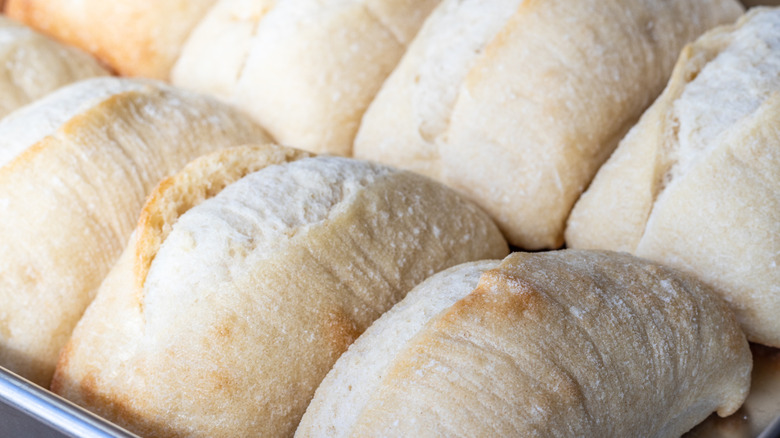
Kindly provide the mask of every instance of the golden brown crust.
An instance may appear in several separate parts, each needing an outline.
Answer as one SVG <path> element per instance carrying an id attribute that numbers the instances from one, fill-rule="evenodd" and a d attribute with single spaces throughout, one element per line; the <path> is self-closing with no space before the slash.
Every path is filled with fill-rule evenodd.
<path id="1" fill-rule="evenodd" d="M 80 47 L 101 59 L 122 75 L 166 79 L 189 33 L 215 0 L 162 1 L 158 0 L 137 0 L 133 1 L 7 0 L 6 13 L 10 16 L 70 44 Z"/>
<path id="2" fill-rule="evenodd" d="M 485 266 L 476 286 L 458 292 L 462 298 L 440 310 L 435 302 L 444 291 L 438 287 L 465 280 L 463 273 L 475 268 L 471 263 L 431 277 L 375 324 L 342 356 L 318 390 L 297 434 L 303 436 L 495 436 L 678 436 L 716 410 L 723 416 L 735 412 L 747 394 L 751 362 L 749 347 L 730 310 L 699 281 L 686 274 L 624 254 L 570 250 L 532 254 L 514 253 L 494 268 Z M 379 336 L 403 338 L 392 357 L 380 359 L 387 341 Z M 422 319 L 413 332 L 401 332 L 410 319 Z"/>

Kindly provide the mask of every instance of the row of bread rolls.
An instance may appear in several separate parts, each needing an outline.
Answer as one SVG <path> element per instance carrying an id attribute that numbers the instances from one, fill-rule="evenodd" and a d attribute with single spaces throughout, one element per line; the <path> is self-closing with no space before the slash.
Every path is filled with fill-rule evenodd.
<path id="1" fill-rule="evenodd" d="M 143 271 L 142 241 L 136 237 L 103 285 L 60 358 L 52 390 L 144 436 L 289 436 L 295 431 L 300 436 L 428 436 L 523 435 L 536 431 L 545 436 L 678 436 L 715 410 L 726 416 L 739 408 L 747 393 L 752 361 L 747 342 L 729 308 L 696 278 L 628 255 L 570 250 L 536 255 L 516 253 L 502 263 L 491 260 L 462 265 L 430 278 L 366 332 L 346 354 L 335 360 L 392 298 L 376 293 L 373 278 L 362 284 L 351 284 L 361 276 L 339 266 L 356 261 L 339 259 L 332 247 L 352 237 L 338 222 L 317 224 L 328 234 L 341 234 L 336 242 L 307 238 L 316 231 L 307 229 L 298 244 L 275 242 L 280 236 L 258 233 L 255 250 L 246 237 L 220 238 L 223 227 L 240 228 L 239 224 L 220 225 L 207 216 L 223 213 L 240 192 L 278 172 L 299 172 L 293 166 L 324 170 L 329 165 L 366 167 L 365 163 L 330 157 L 326 165 L 311 158 L 250 174 L 184 214 L 161 245 L 149 271 Z M 298 423 L 316 388 L 335 361 L 337 365 L 318 391 L 299 428 Z M 353 313 L 356 298 L 360 307 L 371 303 L 379 309 Z M 218 265 L 198 260 L 226 253 Z M 275 210 L 266 200 L 257 200 L 253 208 Z M 156 208 L 153 200 L 169 197 L 155 195 L 145 208 Z M 211 157 L 193 163 L 196 168 L 208 163 Z M 388 224 L 392 242 L 398 229 Z M 145 285 L 138 277 L 139 271 L 147 275 Z M 135 232 L 145 235 L 143 222 Z"/>
<path id="2" fill-rule="evenodd" d="M 440 0 L 343 0 L 324 2 L 316 0 L 277 1 L 271 0 L 86 0 L 71 1 L 49 0 L 8 0 L 6 13 L 54 36 L 91 52 L 125 75 L 169 79 L 176 85 L 216 94 L 236 104 L 254 116 L 279 142 L 314 151 L 348 155 L 363 112 L 384 80 L 399 60 L 425 18 Z"/>
<path id="3" fill-rule="evenodd" d="M 734 21 L 743 10 L 737 0 L 700 0 L 665 2 L 634 0 L 613 5 L 594 0 L 582 1 L 443 1 L 416 37 L 417 30 L 438 1 L 423 2 L 379 0 L 325 2 L 300 0 L 282 2 L 235 0 L 185 2 L 173 1 L 91 1 L 10 0 L 7 13 L 99 55 L 122 73 L 171 79 L 174 84 L 212 93 L 245 109 L 280 143 L 313 151 L 351 155 L 354 142 L 354 155 L 426 174 L 464 193 L 492 214 L 511 244 L 526 249 L 560 248 L 566 219 L 576 199 L 621 138 L 662 89 L 683 46 L 709 28 Z M 115 28 L 128 28 L 133 31 L 117 34 Z M 400 65 L 382 85 L 400 59 Z"/>
<path id="4" fill-rule="evenodd" d="M 665 85 L 681 47 L 712 27 L 736 20 L 742 9 L 734 0 L 604 2 L 599 0 L 490 2 L 501 11 L 481 6 L 480 2 L 450 0 L 436 10 L 368 110 L 355 143 L 355 155 L 424 173 L 461 191 L 492 215 L 512 244 L 529 250 L 561 247 L 565 221 L 575 201 L 618 142 Z M 445 47 L 463 45 L 457 50 L 441 49 Z M 463 29 L 453 26 L 452 21 L 459 22 Z M 457 37 L 449 36 L 457 28 Z"/>
<path id="5" fill-rule="evenodd" d="M 283 2 L 235 0 L 166 1 L 92 1 L 10 0 L 7 13 L 99 55 L 122 73 L 171 79 L 175 84 L 214 94 L 235 103 L 254 116 L 279 143 L 314 151 L 351 155 L 354 143 L 356 156 L 423 173 L 456 188 L 490 212 L 512 244 L 525 249 L 550 249 L 562 246 L 565 221 L 574 202 L 623 135 L 664 87 L 682 46 L 713 26 L 733 22 L 743 10 L 737 0 L 698 0 L 665 2 L 634 0 L 613 5 L 594 0 L 502 1 L 442 1 L 417 37 L 417 30 L 438 1 L 346 0 L 331 2 L 296 0 Z M 400 59 L 400 65 L 382 85 Z M 116 28 L 133 30 L 118 34 Z"/>
<path id="6" fill-rule="evenodd" d="M 284 269 L 290 263 L 274 262 L 273 257 L 265 257 L 267 249 L 279 250 L 282 247 L 282 253 L 290 248 L 286 248 L 278 234 L 276 238 L 270 230 L 294 239 L 309 239 L 289 224 L 296 224 L 298 214 L 310 214 L 293 207 L 296 203 L 285 197 L 288 191 L 313 190 L 302 202 L 304 206 L 325 196 L 323 202 L 333 202 L 333 194 L 330 189 L 340 184 L 344 171 L 334 171 L 332 177 L 315 177 L 318 185 L 304 178 L 292 178 L 294 181 L 287 181 L 287 177 L 271 176 L 264 188 L 231 189 L 227 192 L 238 195 L 231 201 L 208 203 L 205 211 L 194 206 L 205 198 L 219 198 L 218 191 L 243 175 L 271 163 L 275 158 L 269 158 L 269 154 L 283 157 L 283 162 L 293 158 L 297 161 L 308 162 L 313 159 L 302 153 L 268 146 L 264 148 L 241 148 L 198 161 L 174 179 L 166 180 L 149 200 L 139 223 L 135 236 L 122 259 L 101 289 L 114 292 L 103 292 L 93 308 L 104 310 L 91 310 L 61 358 L 54 388 L 110 418 L 147 435 L 196 433 L 195 428 L 211 436 L 221 433 L 230 435 L 261 431 L 279 431 L 282 435 L 292 433 L 316 385 L 344 348 L 374 319 L 402 297 L 409 288 L 445 265 L 434 263 L 434 268 L 420 261 L 435 262 L 427 253 L 412 253 L 415 255 L 406 257 L 402 250 L 409 250 L 404 239 L 416 240 L 421 232 L 434 233 L 427 236 L 434 243 L 447 239 L 448 234 L 439 225 L 429 229 L 419 227 L 405 227 L 402 222 L 396 225 L 402 229 L 395 229 L 396 223 L 377 223 L 375 214 L 388 220 L 378 208 L 369 208 L 356 216 L 379 228 L 367 232 L 372 239 L 376 238 L 376 253 L 365 252 L 357 242 L 346 243 L 353 237 L 351 234 L 362 228 L 354 225 L 346 225 L 350 231 L 340 238 L 323 238 L 302 245 L 305 247 L 302 257 L 291 260 L 304 260 L 309 257 L 314 261 L 310 278 L 307 270 L 297 265 L 294 271 Z M 262 331 L 265 323 L 277 328 L 282 327 L 285 334 L 290 322 L 279 322 L 272 317 L 258 316 L 259 320 L 251 321 L 252 315 L 263 315 L 262 312 L 247 314 L 253 309 L 263 309 L 257 304 L 273 298 L 259 298 L 249 292 L 259 284 L 255 280 L 241 275 L 248 275 L 244 271 L 267 270 L 276 273 L 269 275 L 281 283 L 302 286 L 297 290 L 293 287 L 283 287 L 283 292 L 274 299 L 288 301 L 307 292 L 328 290 L 327 284 L 333 284 L 334 275 L 339 281 L 356 280 L 350 265 L 340 266 L 345 259 L 354 262 L 356 256 L 358 260 L 371 261 L 374 268 L 383 265 L 375 260 L 389 260 L 387 266 L 394 263 L 408 264 L 416 269 L 403 268 L 394 276 L 402 284 L 391 293 L 393 299 L 382 298 L 384 292 L 379 291 L 377 296 L 369 295 L 368 302 L 375 298 L 380 310 L 364 313 L 366 309 L 348 309 L 351 298 L 335 294 L 333 297 L 322 298 L 322 301 L 308 304 L 302 311 L 293 306 L 287 316 L 303 325 L 298 337 L 292 334 L 290 339 L 306 339 L 308 342 L 298 350 L 288 347 L 293 344 L 283 342 L 284 336 L 269 341 L 268 333 Z M 722 413 L 732 412 L 745 394 L 745 376 L 749 370 L 749 355 L 746 356 L 743 339 L 714 299 L 696 298 L 697 304 L 683 308 L 696 312 L 703 311 L 713 319 L 705 323 L 720 327 L 725 344 L 714 345 L 710 348 L 733 352 L 732 359 L 719 364 L 710 357 L 703 359 L 702 368 L 689 368 L 691 374 L 706 373 L 706 368 L 723 378 L 723 387 L 730 387 L 730 390 L 717 394 L 704 395 L 701 383 L 689 377 L 663 382 L 670 387 L 682 387 L 685 402 L 678 409 L 691 412 L 676 419 L 674 409 L 666 411 L 669 414 L 666 421 L 656 421 L 659 434 L 679 433 L 702 419 L 707 412 L 717 408 Z M 41 253 L 57 255 L 63 247 L 72 247 L 78 253 L 101 254 L 96 257 L 110 261 L 105 264 L 98 263 L 97 270 L 103 269 L 103 274 L 96 275 L 102 278 L 124 242 L 116 244 L 116 239 L 108 246 L 115 245 L 114 249 L 104 252 L 104 242 L 98 242 L 91 246 L 90 237 L 52 243 L 52 248 L 47 248 L 46 244 L 34 243 L 29 247 L 19 246 L 30 254 L 42 248 L 36 255 Z M 72 123 L 50 115 L 39 115 L 35 122 L 14 122 L 9 124 L 13 132 L 27 132 L 27 127 L 44 120 L 52 135 L 41 140 L 30 133 L 29 141 L 35 145 L 50 138 L 69 138 Z M 675 361 L 675 354 L 687 357 L 695 343 L 715 343 L 709 336 L 705 338 L 690 337 L 684 343 L 674 343 L 669 340 L 677 336 L 674 332 L 664 332 L 657 340 L 667 346 L 659 354 L 659 360 Z M 638 297 L 631 298 L 642 303 L 666 299 L 652 285 L 669 285 L 669 278 L 657 278 L 628 282 L 637 288 Z M 70 213 L 56 212 L 45 220 L 42 219 L 35 223 L 27 215 L 18 222 L 30 223 L 27 228 L 17 228 L 26 234 L 41 234 L 41 241 L 50 238 L 51 230 L 39 225 L 54 222 L 51 218 L 60 215 L 67 218 Z M 102 118 L 104 123 L 114 117 L 120 117 L 122 112 L 130 113 L 131 120 L 145 110 L 150 117 L 139 124 L 128 129 L 136 130 L 140 125 L 152 124 L 168 118 L 163 112 L 140 105 L 129 111 L 119 111 L 120 116 L 114 115 Z M 23 306 L 31 301 L 31 297 L 22 294 L 19 309 L 12 309 L 16 314 L 28 316 L 17 319 L 27 319 L 28 327 L 39 323 L 40 315 L 36 314 L 37 309 Z M 651 315 L 652 325 L 662 320 L 684 331 L 688 322 L 679 316 L 680 311 L 669 316 Z M 63 270 L 81 269 L 77 274 L 83 273 L 93 259 L 67 256 Z M 617 256 L 605 255 L 604 263 L 614 263 L 622 267 L 609 272 L 619 279 L 633 276 L 631 269 L 626 268 L 627 263 L 612 260 Z M 56 187 L 51 198 L 58 196 L 63 186 L 84 184 L 72 175 L 65 177 L 65 184 L 62 184 L 63 176 L 57 175 L 51 179 Z M 79 186 L 77 199 L 89 208 L 80 208 L 88 213 L 80 218 L 99 222 L 104 219 L 94 217 L 92 198 L 79 198 L 85 190 Z M 182 166 L 183 162 L 203 153 L 202 149 L 182 161 L 171 159 L 171 166 L 148 178 L 154 181 Z M 73 316 L 81 311 L 68 311 L 61 326 L 57 326 L 54 332 L 59 342 L 62 333 L 69 332 L 68 324 L 72 327 Z M 456 21 L 460 12 L 461 16 L 473 16 L 458 10 L 455 3 L 444 2 L 440 11 L 449 8 L 447 19 Z M 265 365 L 276 372 L 263 373 L 257 378 L 249 370 L 257 370 L 265 362 L 262 359 L 269 351 L 276 351 L 270 355 L 279 361 L 271 360 Z M 360 270 L 367 280 L 355 289 L 372 290 L 374 281 L 383 277 L 370 274 L 370 270 Z M 97 101 L 118 99 L 97 92 L 97 97 L 86 96 L 87 106 L 109 106 Z M 80 134 L 67 141 L 77 149 L 91 140 L 93 133 Z M 253 337 L 251 328 L 259 328 L 261 340 L 264 337 L 271 344 L 259 353 L 246 345 L 267 345 Z M 568 287 L 555 279 L 567 276 L 560 271 L 547 266 L 542 271 L 560 287 Z M 431 214 L 447 213 L 449 220 L 459 209 L 443 208 L 438 202 L 431 205 Z M 469 253 L 474 237 L 472 233 L 460 233 L 460 244 L 467 247 L 457 247 Z M 275 199 L 284 208 L 270 206 L 251 200 L 259 194 Z M 460 228 L 463 224 L 492 224 L 484 219 L 460 221 L 455 217 L 450 229 Z M 270 220 L 270 225 L 256 225 L 258 212 L 268 210 L 281 214 L 281 219 L 264 213 L 259 215 Z M 145 331 L 151 315 L 157 315 L 158 321 L 168 315 L 170 320 L 164 320 L 155 330 Z M 447 266 L 467 260 L 502 256 L 487 254 L 483 251 L 458 261 L 457 256 Z M 215 294 L 210 299 L 208 294 L 188 296 L 202 285 L 202 290 L 225 290 L 231 293 Z M 122 217 L 120 221 L 133 221 L 138 212 L 129 208 L 115 214 Z M 154 268 L 158 251 L 169 251 L 171 262 L 157 261 L 164 268 Z M 26 270 L 23 263 L 18 270 L 23 272 L 19 278 L 26 280 L 31 271 L 45 272 L 49 265 Z M 173 233 L 180 217 L 199 217 L 205 222 L 199 224 L 198 219 L 186 219 L 183 232 Z M 103 146 L 96 146 L 85 155 L 100 162 Z M 215 264 L 212 254 L 215 247 L 225 249 L 226 257 Z M 611 329 L 637 330 L 637 326 L 623 327 L 628 323 L 626 318 L 614 317 L 621 322 Z M 249 156 L 260 157 L 259 161 L 264 164 L 253 167 L 253 158 L 239 158 L 245 149 L 252 151 Z M 532 12 L 537 9 L 530 7 L 543 2 L 529 2 L 520 6 L 518 11 Z M 777 221 L 773 230 L 771 221 L 767 230 L 771 247 L 771 239 L 777 237 Z M 303 172 L 308 176 L 328 171 L 313 166 Z M 492 312 L 510 315 L 517 307 L 511 305 Z M 539 348 L 521 343 L 510 350 L 523 354 L 526 348 Z M 268 414 L 259 414 L 255 404 L 241 404 L 249 400 L 262 404 Z M 157 300 L 147 301 L 153 286 L 160 287 Z M 90 300 L 96 285 L 76 307 L 83 308 Z M 55 232 L 64 236 L 78 228 L 59 227 Z M 95 177 L 95 187 L 118 187 L 106 184 L 101 177 Z M 586 259 L 597 256 L 577 256 L 564 255 L 563 257 L 575 257 L 584 266 L 588 264 Z M 107 131 L 106 137 L 113 137 L 112 122 L 99 129 Z M 396 193 L 430 183 L 414 183 L 405 188 L 396 188 Z M 197 240 L 193 236 L 200 235 L 207 248 L 198 250 Z M 698 290 L 707 288 L 699 285 L 682 289 L 695 289 L 697 292 L 689 292 L 697 296 L 703 294 Z M 494 237 L 488 240 L 498 244 L 500 237 L 495 229 L 489 234 Z M 394 239 L 382 241 L 382 232 L 395 233 Z M 192 133 L 195 143 L 201 140 L 208 142 L 208 137 Z M 490 168 L 499 177 L 501 160 Z M 276 195 L 270 195 L 270 186 L 285 189 Z M 16 143 L 13 154 L 21 152 L 25 142 Z M 584 287 L 579 298 L 588 301 L 588 288 Z M 191 327 L 190 324 L 201 319 L 210 323 L 204 323 L 201 327 Z M 75 233 L 85 231 L 82 237 L 94 232 L 89 227 L 83 227 Z M 580 391 L 579 382 L 565 387 L 573 391 Z M 150 188 L 141 188 L 135 195 L 142 198 Z M 146 164 L 142 163 L 130 172 L 143 172 Z M 587 283 L 587 276 L 579 276 L 575 284 Z M 347 166 L 376 168 L 376 165 L 348 164 Z M 630 395 L 645 399 L 644 392 L 631 392 Z M 460 199 L 458 205 L 469 206 L 465 210 L 473 209 L 472 205 Z M 275 380 L 280 374 L 286 384 L 279 386 Z M 314 316 L 318 311 L 325 315 L 325 322 Z M 124 85 L 117 85 L 119 95 L 125 94 Z M 177 95 L 172 104 L 175 107 L 182 105 Z M 172 376 L 165 384 L 158 375 Z M 337 311 L 332 306 L 335 299 L 342 308 Z M 89 94 L 86 86 L 75 94 Z M 146 142 L 147 134 L 139 134 L 140 142 Z M 637 391 L 641 384 L 625 384 Z M 101 209 L 111 210 L 115 206 L 104 204 Z M 126 237 L 130 230 L 116 231 L 116 237 L 124 232 Z M 290 348 L 290 352 L 280 352 L 274 348 Z M 158 391 L 153 388 L 165 385 L 166 391 Z M 38 279 L 31 277 L 32 291 Z M 49 328 L 41 327 L 44 339 Z M 236 112 L 228 116 L 235 124 Z M 227 243 L 225 239 L 233 239 L 240 244 Z M 508 288 L 516 287 L 516 281 L 510 281 Z M 511 388 L 524 383 L 509 382 Z M 607 274 L 596 273 L 597 281 Z M 167 239 L 172 236 L 178 243 L 170 243 Z M 770 162 L 767 173 L 776 168 Z M 92 175 L 81 176 L 80 179 L 92 179 Z M 261 268 L 271 259 L 271 267 Z M 263 141 L 262 138 L 237 141 Z M 222 146 L 197 146 L 216 149 Z M 153 283 L 146 283 L 147 278 L 155 278 Z M 47 303 L 51 298 L 42 298 L 41 303 Z M 317 162 L 330 161 L 328 158 L 317 159 Z M 571 408 L 588 410 L 587 403 L 580 408 Z M 184 125 L 193 121 L 182 118 Z M 702 404 L 704 398 L 711 397 L 709 402 Z M 670 287 L 676 291 L 677 280 Z M 557 359 L 543 358 L 543 361 L 555 361 Z M 241 195 L 242 190 L 254 195 Z M 428 196 L 417 199 L 424 203 Z M 640 422 L 635 427 L 648 427 Z M 524 15 L 517 11 L 515 19 Z M 14 333 L 21 333 L 23 329 L 14 329 Z M 569 424 L 585 424 L 571 420 Z M 402 195 L 403 202 L 412 202 Z M 25 184 L 41 184 L 40 182 L 25 182 Z M 150 87 L 157 87 L 157 84 L 144 84 Z M 355 163 L 344 159 L 340 163 Z M 122 198 L 119 190 L 113 194 Z M 385 331 L 399 333 L 394 328 Z M 243 334 L 235 337 L 234 330 Z M 469 365 L 462 365 L 466 373 Z M 391 254 L 387 259 L 380 254 Z M 325 280 L 315 275 L 320 272 Z M 646 298 L 646 293 L 657 298 Z M 43 146 L 35 146 L 33 149 L 43 149 Z M 269 167 L 277 169 L 288 165 Z M 194 213 L 181 213 L 189 209 Z M 163 247 L 167 240 L 169 243 L 165 250 Z M 126 319 L 116 315 L 129 315 Z M 691 383 L 680 384 L 683 379 Z M 34 112 L 28 109 L 19 113 Z M 89 117 L 76 116 L 77 120 Z M 614 351 L 610 348 L 603 348 L 604 351 Z M 161 394 L 159 399 L 151 394 Z M 312 247 L 319 248 L 312 254 Z M 251 234 L 259 231 L 259 237 Z M 643 345 L 638 341 L 631 345 Z M 395 251 L 398 244 L 402 250 Z M 15 115 L 10 120 L 21 118 Z M 343 226 L 347 221 L 338 221 Z M 602 352 L 602 347 L 593 347 Z M 23 351 L 16 356 L 25 356 Z M 621 430 L 612 428 L 612 433 Z M 57 303 L 66 302 L 68 297 Z M 68 112 L 66 104 L 61 105 Z M 234 200 L 239 206 L 232 206 Z M 50 313 L 57 313 L 56 307 Z M 120 362 L 126 365 L 114 366 Z M 600 421 L 597 415 L 593 421 Z M 73 170 L 65 170 L 65 175 Z M 268 236 L 272 242 L 264 240 Z M 307 360 L 316 356 L 317 360 Z M 726 381 L 731 378 L 731 386 Z M 211 251 L 197 254 L 198 251 Z M 428 23 L 435 22 L 434 17 Z M 419 181 L 428 181 L 418 177 Z M 445 190 L 439 186 L 436 190 Z M 335 267 L 326 263 L 335 263 Z M 506 320 L 500 324 L 509 324 Z M 29 151 L 20 155 L 31 154 Z M 9 235 L 14 231 L 9 228 Z M 642 364 L 635 365 L 642 369 Z"/>
<path id="7" fill-rule="evenodd" d="M 412 41 L 427 15 L 441 2 L 437 0 L 343 0 L 328 2 L 301 0 L 279 2 L 271 0 L 202 0 L 186 2 L 175 0 L 61 1 L 45 0 L 10 0 L 5 8 L 9 15 L 99 56 L 122 74 L 170 79 L 175 84 L 218 95 L 246 109 L 280 142 L 311 150 L 349 155 L 364 111 Z M 517 58 L 506 72 L 510 76 L 528 61 L 514 56 L 515 42 L 500 49 L 502 34 L 523 46 L 532 42 L 551 44 L 575 54 L 593 44 L 617 55 L 615 59 L 600 59 L 599 52 L 582 53 L 579 60 L 562 55 L 563 65 L 549 64 L 563 74 L 574 71 L 583 76 L 582 84 L 559 96 L 562 111 L 568 98 L 590 89 L 586 72 L 601 64 L 614 81 L 604 88 L 624 89 L 611 98 L 597 88 L 590 97 L 603 97 L 597 106 L 610 105 L 617 120 L 589 119 L 581 108 L 559 114 L 552 107 L 550 117 L 582 118 L 572 134 L 587 137 L 600 123 L 610 125 L 590 141 L 605 144 L 606 155 L 620 136 L 658 92 L 667 79 L 670 67 L 683 44 L 712 26 L 734 20 L 742 8 L 736 0 L 697 0 L 672 3 L 634 0 L 625 8 L 569 0 L 552 2 L 504 2 L 499 8 L 517 9 L 517 13 L 500 14 L 499 22 L 487 24 L 476 10 L 462 33 L 477 46 L 465 51 L 466 45 L 452 51 L 452 44 L 463 36 L 457 35 L 431 49 L 455 55 L 455 62 L 446 65 L 456 71 L 484 64 L 496 66 L 504 63 L 504 57 Z M 491 10 L 492 2 L 451 2 L 442 9 Z M 472 105 L 475 114 L 482 114 L 483 106 L 506 94 L 506 78 L 494 83 L 499 95 L 485 96 L 489 101 Z M 561 88 L 565 81 L 540 84 L 531 80 L 526 83 L 542 95 Z M 460 87 L 460 77 L 444 78 L 445 86 Z M 622 63 L 625 49 L 633 50 L 632 62 Z M 468 52 L 478 52 L 479 63 L 469 58 Z M 535 56 L 544 56 L 545 47 L 537 47 Z M 492 49 L 482 52 L 497 37 Z M 547 240 L 534 245 L 550 246 Z"/>

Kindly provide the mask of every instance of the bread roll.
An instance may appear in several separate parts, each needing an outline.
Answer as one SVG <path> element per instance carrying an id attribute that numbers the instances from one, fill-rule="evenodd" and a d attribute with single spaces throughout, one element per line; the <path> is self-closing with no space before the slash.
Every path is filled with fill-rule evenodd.
<path id="1" fill-rule="evenodd" d="M 555 248 L 562 245 L 565 221 L 575 201 L 619 140 L 664 87 L 680 49 L 710 27 L 735 20 L 743 9 L 736 0 L 631 0 L 616 2 L 596 0 L 498 1 L 446 0 L 434 11 L 366 113 L 355 143 L 355 156 L 421 172 L 459 190 L 490 212 L 512 244 L 529 249 Z"/>
<path id="2" fill-rule="evenodd" d="M 502 261 L 485 261 L 457 266 L 428 279 L 371 326 L 339 360 L 318 389 L 295 436 L 369 436 L 509 436 L 666 437 L 679 436 L 715 410 L 725 416 L 737 410 L 748 392 L 751 364 L 749 345 L 730 311 L 710 290 L 692 276 L 624 254 L 570 250 L 534 254 L 514 253 Z"/>
<path id="3" fill-rule="evenodd" d="M 179 175 L 162 183 L 144 208 L 134 238 L 102 286 L 62 353 L 52 384 L 52 390 L 143 436 L 291 436 L 318 384 L 348 345 L 372 322 L 427 276 L 457 263 L 508 254 L 506 241 L 486 214 L 447 188 L 418 175 L 346 158 L 328 157 L 303 158 L 307 155 L 277 146 L 219 152 L 193 162 Z M 228 180 L 220 173 L 249 162 L 268 166 L 229 183 L 253 169 L 238 169 Z M 224 159 L 232 152 L 239 158 Z"/>
<path id="4" fill-rule="evenodd" d="M 216 0 L 18 0 L 6 0 L 5 12 L 10 16 L 70 44 L 76 45 L 101 59 L 122 75 L 167 79 L 171 68 L 179 55 L 182 45 L 194 27 Z"/>
<path id="5" fill-rule="evenodd" d="M 323 2 L 317 0 L 275 1 L 220 0 L 195 30 L 187 42 L 172 74 L 174 84 L 217 94 L 236 102 L 261 122 L 279 142 L 318 152 L 351 155 L 352 144 L 363 113 L 385 79 L 396 65 L 428 13 L 438 4 L 439 0 L 347 0 Z"/>
<path id="6" fill-rule="evenodd" d="M 108 75 L 107 71 L 88 55 L 78 49 L 60 44 L 38 33 L 27 27 L 5 17 L 0 15 L 0 90 L 0 118 L 5 117 L 8 113 L 65 85 L 85 78 Z"/>
<path id="7" fill-rule="evenodd" d="M 119 255 L 133 229 L 146 196 L 162 178 L 174 172 L 194 157 L 225 147 L 252 141 L 268 141 L 264 131 L 246 116 L 211 99 L 178 90 L 157 82 L 98 78 L 73 84 L 13 113 L 0 122 L 0 303 L 0 364 L 43 386 L 48 385 L 60 350 L 103 279 Z"/>
<path id="8" fill-rule="evenodd" d="M 750 340 L 776 347 L 780 346 L 780 153 L 780 8 L 768 9 L 752 9 L 738 24 L 711 31 L 683 51 L 667 88 L 622 142 L 575 207 L 568 221 L 566 236 L 568 246 L 580 248 L 600 248 L 627 251 L 692 272 L 707 282 L 731 304 Z"/>

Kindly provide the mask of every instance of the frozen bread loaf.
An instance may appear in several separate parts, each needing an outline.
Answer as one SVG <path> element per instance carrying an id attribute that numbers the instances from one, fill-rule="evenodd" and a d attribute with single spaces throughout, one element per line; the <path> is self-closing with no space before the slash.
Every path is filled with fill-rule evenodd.
<path id="1" fill-rule="evenodd" d="M 562 245 L 565 221 L 576 200 L 619 141 L 666 84 L 681 47 L 715 25 L 733 22 L 743 11 L 737 0 L 627 0 L 616 2 L 597 0 L 444 0 L 430 16 L 400 62 L 367 110 L 355 141 L 354 155 L 423 173 L 461 191 L 491 214 L 512 244 L 527 249 L 555 248 Z"/>
<path id="2" fill-rule="evenodd" d="M 179 174 L 161 183 L 145 206 L 133 237 L 63 350 L 51 387 L 55 392 L 143 436 L 192 436 L 219 437 L 292 435 L 318 384 L 339 356 L 362 331 L 417 284 L 439 270 L 467 261 L 505 256 L 509 250 L 497 227 L 484 212 L 451 190 L 422 176 L 362 161 L 327 156 L 313 157 L 292 149 L 269 145 L 249 146 L 217 152 L 194 161 Z"/>
<path id="3" fill-rule="evenodd" d="M 63 88 L 11 114 L 0 122 L 0 304 L 0 364 L 43 386 L 48 385 L 61 348 L 121 251 L 134 227 L 146 197 L 162 178 L 172 174 L 197 156 L 222 148 L 253 141 L 269 141 L 265 132 L 245 115 L 213 99 L 176 89 L 158 82 L 122 79 L 108 77 L 85 80 Z"/>
<path id="4" fill-rule="evenodd" d="M 483 261 L 460 265 L 429 278 L 378 320 L 342 355 L 316 392 L 295 436 L 362 437 L 463 437 L 486 436 L 678 437 L 714 411 L 725 416 L 737 410 L 747 395 L 752 361 L 748 343 L 728 307 L 700 281 L 689 275 L 626 254 L 571 250 L 533 254 L 514 253 L 502 261 Z"/>
<path id="5" fill-rule="evenodd" d="M 578 248 L 599 248 L 626 251 L 694 273 L 707 282 L 729 302 L 751 340 L 780 348 L 780 177 L 780 8 L 754 8 L 734 25 L 718 28 L 706 34 L 683 51 L 670 81 L 664 92 L 625 138 L 571 212 L 566 233 L 567 245 Z"/>

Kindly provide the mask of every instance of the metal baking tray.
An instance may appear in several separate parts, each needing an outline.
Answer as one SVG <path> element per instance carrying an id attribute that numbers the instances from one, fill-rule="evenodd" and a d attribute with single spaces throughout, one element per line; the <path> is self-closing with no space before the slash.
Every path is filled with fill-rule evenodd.
<path id="1" fill-rule="evenodd" d="M 128 438 L 137 436 L 106 420 L 93 414 L 5 369 L 0 366 L 0 437 L 50 438 L 73 437 Z M 683 438 L 780 438 L 780 350 L 752 344 L 754 363 L 750 395 L 741 409 L 731 417 L 721 418 L 714 414 L 686 434 Z"/>
<path id="2" fill-rule="evenodd" d="M 71 437 L 130 438 L 137 436 L 114 424 L 20 377 L 0 366 L 0 437 L 51 438 Z M 753 345 L 754 363 L 751 393 L 742 408 L 731 417 L 721 418 L 714 414 L 686 434 L 683 438 L 780 438 L 780 350 Z M 780 0 L 741 0 L 746 6 L 767 5 L 780 6 Z"/>
<path id="3" fill-rule="evenodd" d="M 30 438 L 62 438 L 66 437 L 79 438 L 128 438 L 137 436 L 26 380 L 0 366 L 0 437 L 5 438 L 19 437 Z"/>

